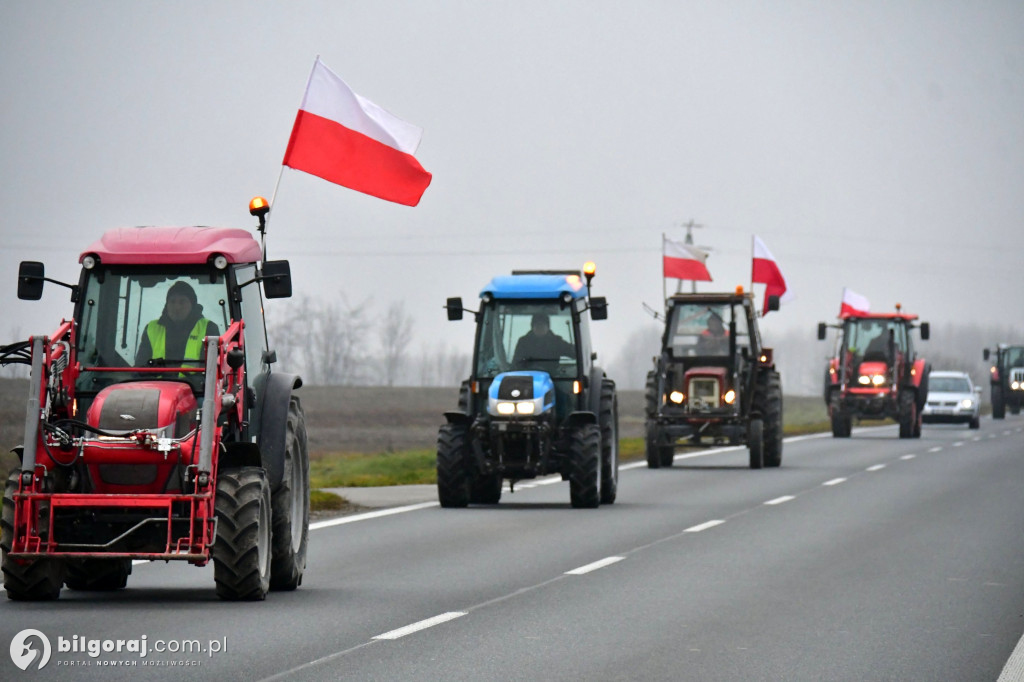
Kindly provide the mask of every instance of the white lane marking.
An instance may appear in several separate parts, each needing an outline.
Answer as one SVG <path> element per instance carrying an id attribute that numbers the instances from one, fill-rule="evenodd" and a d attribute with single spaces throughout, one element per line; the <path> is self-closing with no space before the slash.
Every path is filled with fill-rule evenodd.
<path id="1" fill-rule="evenodd" d="M 365 513 L 336 518 L 312 523 L 308 526 L 310 530 L 315 530 L 350 523 L 402 513 L 427 508 L 440 506 L 438 502 L 425 502 L 416 504 L 379 510 Z"/>
<path id="2" fill-rule="evenodd" d="M 901 460 L 909 460 L 913 459 L 917 456 L 913 454 L 908 454 L 900 457 Z"/>
<path id="3" fill-rule="evenodd" d="M 789 495 L 785 495 L 765 502 L 764 505 L 778 505 L 795 499 L 795 496 Z"/>
<path id="4" fill-rule="evenodd" d="M 827 486 L 831 486 L 839 484 L 846 481 L 846 478 L 840 477 L 841 478 L 836 478 L 825 482 L 821 485 Z"/>
<path id="5" fill-rule="evenodd" d="M 887 466 L 884 464 L 878 464 L 867 468 L 866 471 L 867 471 L 871 472 L 880 470 L 885 468 Z"/>
<path id="6" fill-rule="evenodd" d="M 559 476 L 553 476 L 533 481 L 535 482 L 531 485 L 535 486 L 550 485 L 556 483 L 562 482 L 563 479 Z"/>
<path id="7" fill-rule="evenodd" d="M 725 523 L 725 520 L 712 520 L 686 529 L 682 532 L 687 532 L 694 533 L 702 531 Z"/>
<path id="8" fill-rule="evenodd" d="M 944 449 L 940 446 L 936 446 L 929 449 L 928 450 L 929 453 L 938 452 Z"/>
<path id="9" fill-rule="evenodd" d="M 974 442 L 977 442 L 981 440 L 981 438 L 980 436 L 976 436 L 971 439 L 973 443 Z"/>
<path id="10" fill-rule="evenodd" d="M 1011 435 L 1012 431 L 1010 430 L 1004 430 L 1002 433 L 1002 435 Z"/>
<path id="11" fill-rule="evenodd" d="M 611 556 L 566 572 L 565 575 L 582 575 L 599 569 L 618 562 L 624 559 L 626 557 L 618 556 Z"/>
<path id="12" fill-rule="evenodd" d="M 952 447 L 960 447 L 964 445 L 964 441 L 958 441 L 953 443 Z"/>
<path id="13" fill-rule="evenodd" d="M 447 612 L 434 617 L 423 620 L 373 637 L 374 640 L 395 640 L 418 631 L 467 615 L 467 612 Z"/>

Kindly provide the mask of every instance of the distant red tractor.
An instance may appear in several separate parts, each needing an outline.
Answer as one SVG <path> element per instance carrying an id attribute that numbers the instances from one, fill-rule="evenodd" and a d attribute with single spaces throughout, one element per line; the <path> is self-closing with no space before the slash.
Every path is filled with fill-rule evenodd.
<path id="1" fill-rule="evenodd" d="M 267 344 L 262 295 L 276 299 L 292 295 L 288 261 L 265 261 L 259 243 L 245 229 L 144 227 L 111 230 L 80 254 L 82 269 L 77 286 L 46 279 L 42 262 L 22 262 L 19 272 L 18 298 L 39 300 L 45 280 L 70 288 L 75 313 L 52 334 L 0 348 L 0 364 L 19 361 L 32 366 L 23 445 L 17 451 L 21 462 L 7 478 L 0 527 L 4 587 L 13 600 L 57 599 L 63 586 L 81 590 L 113 590 L 125 587 L 134 560 L 179 560 L 202 566 L 213 560 L 217 595 L 228 600 L 263 600 L 269 589 L 294 590 L 301 582 L 306 561 L 309 509 L 309 469 L 304 418 L 295 390 L 302 384 L 298 376 L 270 371 L 277 357 Z M 264 231 L 267 203 L 259 198 L 249 206 Z"/>
<path id="2" fill-rule="evenodd" d="M 898 304 L 894 313 L 843 313 L 838 325 L 831 325 L 839 330 L 833 355 L 829 360 L 824 381 L 824 398 L 829 411 L 834 437 L 850 437 L 853 420 L 892 419 L 899 421 L 899 438 L 916 438 L 921 436 L 922 413 L 927 397 L 930 366 L 925 359 L 916 355 L 911 338 L 911 330 L 919 327 L 921 339 L 928 340 L 930 331 L 928 323 L 914 324 L 918 316 L 902 313 Z M 818 324 L 818 339 L 824 341 L 829 325 L 823 322 Z"/>

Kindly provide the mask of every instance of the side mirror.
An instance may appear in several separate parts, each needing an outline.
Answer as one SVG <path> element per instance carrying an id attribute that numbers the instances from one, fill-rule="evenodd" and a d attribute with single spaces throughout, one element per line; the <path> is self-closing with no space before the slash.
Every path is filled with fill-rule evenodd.
<path id="1" fill-rule="evenodd" d="M 922 322 L 920 326 L 920 334 L 922 340 L 928 340 L 930 336 L 930 326 L 928 322 Z"/>
<path id="2" fill-rule="evenodd" d="M 589 305 L 592 320 L 603 320 L 607 319 L 607 302 L 605 297 L 591 297 Z"/>
<path id="3" fill-rule="evenodd" d="M 266 298 L 287 298 L 292 296 L 292 288 L 290 274 L 290 266 L 287 260 L 267 261 L 262 266 L 259 279 L 262 281 Z"/>
<path id="4" fill-rule="evenodd" d="M 778 311 L 780 307 L 780 301 L 778 295 L 770 295 L 768 298 L 768 311 Z"/>
<path id="5" fill-rule="evenodd" d="M 463 319 L 463 306 L 461 297 L 450 297 L 446 299 L 447 317 L 449 321 L 457 321 Z"/>
<path id="6" fill-rule="evenodd" d="M 819 322 L 817 330 L 817 336 L 818 340 L 823 340 L 826 338 L 826 334 L 827 326 L 825 322 Z"/>
<path id="7" fill-rule="evenodd" d="M 44 286 L 45 269 L 43 262 L 27 261 L 22 261 L 19 267 L 17 295 L 19 299 L 26 300 L 38 300 L 41 298 Z"/>
<path id="8" fill-rule="evenodd" d="M 986 349 L 983 350 L 983 360 L 988 361 L 990 357 L 990 350 L 986 348 Z"/>

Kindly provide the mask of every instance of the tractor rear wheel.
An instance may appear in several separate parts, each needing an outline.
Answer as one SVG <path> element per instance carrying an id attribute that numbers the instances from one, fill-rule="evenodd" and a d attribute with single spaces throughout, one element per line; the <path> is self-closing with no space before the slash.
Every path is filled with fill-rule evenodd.
<path id="1" fill-rule="evenodd" d="M 772 371 L 766 374 L 761 388 L 762 393 L 759 407 L 763 416 L 763 462 L 766 467 L 779 467 L 781 464 L 783 444 L 783 426 L 782 422 L 783 402 L 781 379 L 778 372 Z"/>
<path id="2" fill-rule="evenodd" d="M 752 469 L 762 469 L 764 460 L 764 427 L 762 419 L 751 419 L 748 426 L 749 467 Z"/>
<path id="3" fill-rule="evenodd" d="M 301 583 L 306 562 L 310 508 L 310 490 L 308 444 L 303 411 L 299 399 L 293 395 L 289 406 L 285 444 L 284 474 L 278 491 L 271 497 L 272 517 L 272 531 L 271 590 L 295 590 Z"/>
<path id="4" fill-rule="evenodd" d="M 993 385 L 991 389 L 992 415 L 993 419 L 1004 419 L 1006 407 L 1001 386 Z"/>
<path id="5" fill-rule="evenodd" d="M 599 421 L 601 434 L 601 481 L 600 504 L 612 504 L 616 500 L 619 470 L 618 435 L 618 412 L 616 388 L 614 382 L 606 379 L 602 383 Z"/>
<path id="6" fill-rule="evenodd" d="M 466 426 L 457 424 L 445 424 L 439 428 L 437 447 L 437 477 L 438 497 L 441 506 L 447 508 L 466 507 L 470 502 L 469 478 L 465 461 Z"/>
<path id="7" fill-rule="evenodd" d="M 902 391 L 899 396 L 899 438 L 903 439 L 914 437 L 915 424 L 918 420 L 917 406 L 915 397 L 910 391 Z"/>
<path id="8" fill-rule="evenodd" d="M 54 600 L 58 598 L 64 581 L 65 563 L 55 559 L 14 560 L 9 557 L 14 538 L 14 495 L 19 488 L 20 468 L 15 468 L 9 475 L 5 487 L 0 518 L 0 551 L 2 551 L 2 568 L 4 585 L 8 598 L 15 601 L 35 601 Z"/>
<path id="9" fill-rule="evenodd" d="M 236 601 L 244 600 L 257 601 L 265 599 L 270 587 L 271 561 L 271 500 L 270 489 L 264 469 L 257 467 L 239 467 L 224 470 L 218 475 L 215 508 L 217 523 L 217 534 L 212 553 L 217 595 L 222 599 Z"/>
<path id="10" fill-rule="evenodd" d="M 130 559 L 88 559 L 79 561 L 68 562 L 65 584 L 69 589 L 84 591 L 112 591 L 122 589 L 127 585 L 128 577 L 132 571 L 132 563 Z"/>
<path id="11" fill-rule="evenodd" d="M 601 471 L 601 434 L 599 426 L 595 424 L 583 424 L 572 430 L 568 462 L 571 505 L 575 508 L 597 508 L 600 503 Z"/>

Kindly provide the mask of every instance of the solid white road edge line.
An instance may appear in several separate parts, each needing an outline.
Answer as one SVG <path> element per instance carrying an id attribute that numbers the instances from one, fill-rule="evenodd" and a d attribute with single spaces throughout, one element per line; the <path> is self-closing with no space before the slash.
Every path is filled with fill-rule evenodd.
<path id="1" fill-rule="evenodd" d="M 784 503 L 795 499 L 795 496 L 790 495 L 786 495 L 764 502 L 765 505 L 776 505 Z"/>
<path id="2" fill-rule="evenodd" d="M 350 523 L 427 508 L 440 506 L 438 502 L 426 502 L 416 504 L 384 509 L 353 515 L 311 523 L 308 529 L 315 530 Z"/>
<path id="3" fill-rule="evenodd" d="M 565 572 L 565 575 L 582 575 L 599 569 L 618 562 L 624 559 L 626 557 L 618 556 L 611 556 L 581 567 Z"/>
<path id="4" fill-rule="evenodd" d="M 423 620 L 373 637 L 374 640 L 394 640 L 427 628 L 467 615 L 467 612 L 447 612 L 434 617 Z"/>
<path id="5" fill-rule="evenodd" d="M 684 532 L 696 533 L 725 523 L 725 520 L 713 520 L 685 529 Z"/>

